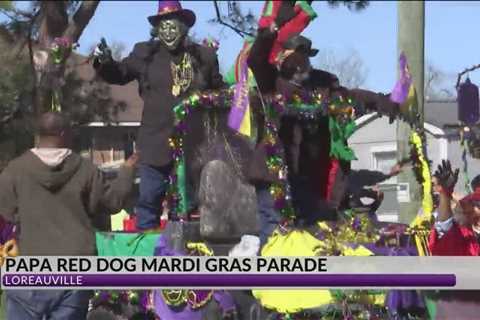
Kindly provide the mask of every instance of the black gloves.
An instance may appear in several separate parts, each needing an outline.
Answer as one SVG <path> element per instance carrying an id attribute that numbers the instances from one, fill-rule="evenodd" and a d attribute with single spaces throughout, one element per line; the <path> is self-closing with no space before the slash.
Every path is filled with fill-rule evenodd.
<path id="1" fill-rule="evenodd" d="M 442 163 L 438 167 L 434 175 L 438 179 L 438 183 L 447 194 L 451 194 L 453 191 L 457 182 L 459 173 L 459 169 L 456 169 L 454 173 L 449 160 L 442 160 Z"/>

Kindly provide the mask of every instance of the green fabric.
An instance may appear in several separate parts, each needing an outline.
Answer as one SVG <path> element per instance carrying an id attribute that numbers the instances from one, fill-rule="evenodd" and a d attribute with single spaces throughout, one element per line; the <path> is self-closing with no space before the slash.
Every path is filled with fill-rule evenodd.
<path id="1" fill-rule="evenodd" d="M 126 233 L 104 232 L 96 232 L 96 238 L 97 250 L 99 256 L 153 256 L 155 247 L 160 236 L 160 233 Z"/>
<path id="2" fill-rule="evenodd" d="M 425 303 L 426 305 L 429 318 L 427 319 L 434 320 L 436 317 L 436 301 L 428 297 L 425 297 Z"/>
<path id="3" fill-rule="evenodd" d="M 349 147 L 347 142 L 349 137 L 352 135 L 356 128 L 355 122 L 353 120 L 349 120 L 346 124 L 342 124 L 333 117 L 329 117 L 329 127 L 331 139 L 330 156 L 335 158 L 339 160 L 348 161 L 357 160 L 353 150 Z"/>
<path id="4" fill-rule="evenodd" d="M 310 15 L 311 20 L 314 20 L 317 16 L 316 12 L 313 9 L 308 3 L 307 1 L 297 1 L 295 4 L 295 6 L 299 6 L 309 17 Z"/>
<path id="5" fill-rule="evenodd" d="M 270 16 L 272 15 L 273 5 L 273 1 L 267 1 L 267 3 L 265 7 L 264 8 L 264 13 L 263 11 L 262 16 Z"/>
<path id="6" fill-rule="evenodd" d="M 187 212 L 189 208 L 189 204 L 187 192 L 186 188 L 187 188 L 186 174 L 185 159 L 183 156 L 182 158 L 179 162 L 177 168 L 177 173 L 176 171 L 177 177 L 178 193 L 180 197 L 177 213 L 180 216 L 184 216 Z"/>
<path id="7" fill-rule="evenodd" d="M 225 75 L 224 78 L 225 83 L 226 83 L 231 86 L 237 83 L 237 80 L 235 75 L 238 61 L 238 55 L 233 65 Z M 249 50 L 253 44 L 255 40 L 255 37 L 247 36 L 244 40 L 244 45 L 243 43 L 242 51 L 239 55 L 245 50 Z M 252 73 L 249 69 L 248 80 L 247 78 L 249 88 L 252 88 L 256 86 L 256 82 Z"/>
<path id="8" fill-rule="evenodd" d="M 236 82 L 235 75 L 235 65 L 233 65 L 230 69 L 225 75 L 224 78 L 224 82 L 231 86 L 232 84 L 233 86 Z"/>

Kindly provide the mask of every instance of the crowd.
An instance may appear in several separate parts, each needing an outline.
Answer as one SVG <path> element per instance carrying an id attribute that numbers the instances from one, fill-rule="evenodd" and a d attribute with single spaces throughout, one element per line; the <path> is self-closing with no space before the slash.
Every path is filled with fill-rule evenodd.
<path id="1" fill-rule="evenodd" d="M 143 117 L 138 139 L 138 152 L 128 158 L 115 179 L 110 180 L 91 162 L 72 151 L 72 124 L 67 115 L 57 112 L 47 112 L 37 119 L 35 146 L 11 162 L 0 174 L 0 190 L 1 240 L 3 244 L 15 237 L 20 255 L 96 255 L 95 231 L 105 230 L 105 218 L 122 210 L 132 190 L 136 167 L 140 176 L 140 192 L 136 210 L 137 232 L 157 231 L 172 168 L 170 137 L 175 127 L 172 108 L 195 91 L 215 90 L 227 87 L 220 74 L 215 50 L 188 41 L 188 30 L 195 24 L 195 13 L 181 7 L 179 1 L 160 1 L 158 13 L 148 18 L 154 31 L 152 40 L 136 44 L 131 54 L 120 62 L 112 59 L 111 52 L 104 42 L 95 50 L 94 66 L 99 76 L 109 83 L 121 85 L 137 79 L 139 86 L 139 93 L 144 102 Z M 333 155 L 326 147 L 338 142 L 330 134 L 331 124 L 320 119 L 314 131 L 304 121 L 294 117 L 284 117 L 279 124 L 289 182 L 292 189 L 293 205 L 298 213 L 298 226 L 315 224 L 320 220 L 330 220 L 343 211 L 367 212 L 373 221 L 383 198 L 378 184 L 400 173 L 407 162 L 398 163 L 387 173 L 362 170 L 351 170 L 347 136 L 341 136 L 344 155 Z M 248 57 L 238 69 L 251 70 L 260 95 L 269 96 L 281 94 L 287 98 L 318 90 L 332 96 L 341 95 L 352 97 L 369 109 L 394 117 L 399 107 L 386 96 L 361 89 L 351 90 L 341 86 L 336 76 L 325 71 L 312 68 L 310 58 L 318 52 L 311 47 L 311 41 L 299 34 L 317 16 L 310 6 L 311 1 L 267 1 L 259 23 L 258 35 L 247 50 Z M 435 195 L 438 201 L 434 215 L 436 220 L 429 236 L 429 247 L 432 255 L 461 256 L 478 256 L 480 252 L 480 187 L 476 178 L 473 182 L 473 193 L 460 199 L 454 193 L 459 173 L 445 159 L 435 172 L 433 180 Z M 85 291 L 6 291 L 7 320 L 86 319 L 92 293 Z M 259 132 L 246 178 L 255 187 L 260 228 L 247 233 L 257 253 L 283 220 L 270 191 L 270 186 L 278 181 L 266 165 L 265 132 Z M 459 294 L 439 297 L 437 319 L 476 319 L 479 303 Z M 193 161 L 187 149 L 202 142 L 203 122 L 201 114 L 192 113 L 185 142 L 187 165 Z M 259 123 L 266 123 L 266 115 L 262 113 L 262 99 L 251 99 L 250 104 Z M 200 178 L 187 171 L 193 182 Z M 196 193 L 198 182 L 189 187 Z M 175 221 L 178 217 L 171 215 L 170 220 Z"/>

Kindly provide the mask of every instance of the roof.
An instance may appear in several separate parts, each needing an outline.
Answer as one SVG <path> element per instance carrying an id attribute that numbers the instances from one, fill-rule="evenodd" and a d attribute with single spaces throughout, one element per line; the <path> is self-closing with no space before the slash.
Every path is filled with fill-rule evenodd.
<path id="1" fill-rule="evenodd" d="M 443 129 L 445 125 L 450 124 L 457 124 L 458 122 L 457 102 L 452 100 L 448 101 L 426 101 L 425 106 L 424 104 L 425 122 L 426 122 L 435 126 Z"/>
<path id="2" fill-rule="evenodd" d="M 108 85 L 110 89 L 110 94 L 113 100 L 117 102 L 122 102 L 126 104 L 126 108 L 122 110 L 118 110 L 117 114 L 112 114 L 111 118 L 113 122 L 137 122 L 141 121 L 143 106 L 143 102 L 138 93 L 138 85 L 137 81 L 133 81 L 125 85 Z M 87 61 L 87 57 L 76 54 L 72 54 L 68 64 L 71 66 L 73 65 L 80 79 L 90 82 L 93 81 L 104 81 L 97 77 L 95 71 L 91 62 Z M 98 117 L 92 121 L 103 121 Z"/>

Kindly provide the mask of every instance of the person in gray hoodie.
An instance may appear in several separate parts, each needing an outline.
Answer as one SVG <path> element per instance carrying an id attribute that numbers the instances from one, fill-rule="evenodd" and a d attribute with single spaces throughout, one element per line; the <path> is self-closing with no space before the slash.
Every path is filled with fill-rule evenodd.
<path id="1" fill-rule="evenodd" d="M 60 113 L 49 112 L 40 116 L 37 127 L 37 146 L 10 162 L 0 175 L 0 214 L 8 221 L 16 222 L 18 226 L 18 248 L 21 256 L 87 256 L 96 254 L 95 233 L 99 219 L 102 215 L 113 214 L 121 210 L 133 186 L 134 174 L 138 156 L 134 155 L 128 159 L 115 180 L 108 182 L 100 170 L 90 161 L 73 152 L 71 148 L 71 125 L 68 117 Z M 24 290 L 7 292 L 7 319 L 12 320 L 49 319 L 54 320 L 85 319 L 91 294 L 86 291 L 46 291 Z"/>

